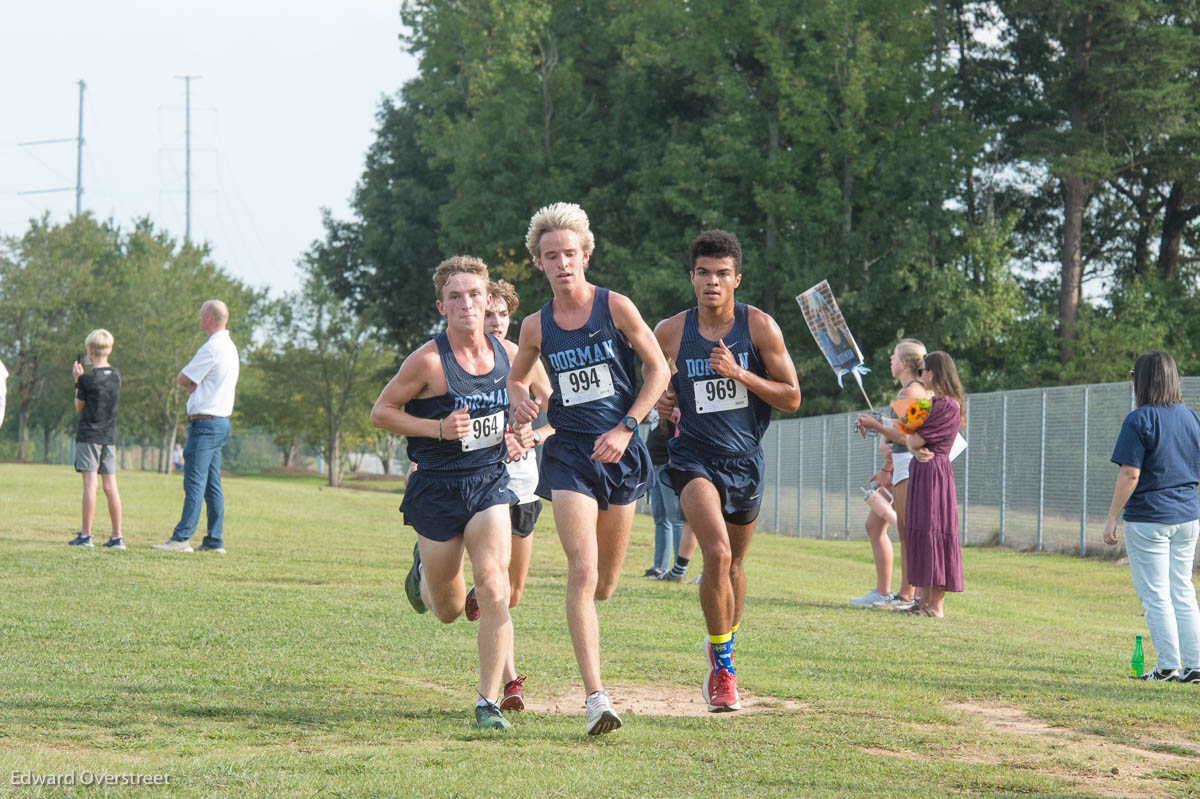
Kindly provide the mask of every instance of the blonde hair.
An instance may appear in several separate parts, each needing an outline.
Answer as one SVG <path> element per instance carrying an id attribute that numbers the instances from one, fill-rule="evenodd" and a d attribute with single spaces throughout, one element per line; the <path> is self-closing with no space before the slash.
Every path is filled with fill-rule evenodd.
<path id="1" fill-rule="evenodd" d="M 111 353 L 113 346 L 113 337 L 111 333 L 105 329 L 96 329 L 89 333 L 85 340 L 85 348 L 89 351 L 101 356 L 106 356 Z"/>
<path id="2" fill-rule="evenodd" d="M 488 267 L 482 260 L 474 257 L 461 255 L 449 258 L 440 263 L 434 272 L 433 279 L 438 301 L 442 300 L 442 293 L 449 279 L 456 274 L 470 274 L 480 277 L 487 288 L 489 280 Z"/>
<path id="3" fill-rule="evenodd" d="M 897 356 L 909 370 L 914 377 L 919 376 L 922 364 L 927 352 L 925 345 L 919 340 L 912 338 L 904 338 L 897 344 L 895 349 Z"/>
<path id="4" fill-rule="evenodd" d="M 492 281 L 489 285 L 489 294 L 495 300 L 499 300 L 504 302 L 507 311 L 510 315 L 514 313 L 519 305 L 519 299 L 514 285 L 502 279 L 497 281 Z"/>
<path id="5" fill-rule="evenodd" d="M 543 234 L 563 230 L 571 230 L 579 236 L 583 253 L 590 256 L 595 246 L 595 240 L 591 231 L 587 215 L 578 204 L 560 202 L 548 205 L 538 210 L 531 219 L 526 238 L 526 246 L 532 256 L 536 259 L 540 258 L 540 241 Z"/>

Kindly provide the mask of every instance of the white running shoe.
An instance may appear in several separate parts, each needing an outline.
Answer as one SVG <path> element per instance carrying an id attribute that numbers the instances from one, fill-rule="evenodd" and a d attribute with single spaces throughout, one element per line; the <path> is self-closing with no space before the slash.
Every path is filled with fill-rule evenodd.
<path id="1" fill-rule="evenodd" d="M 192 552 L 194 551 L 187 541 L 178 541 L 173 539 L 169 539 L 161 544 L 152 545 L 152 549 L 173 552 Z"/>
<path id="2" fill-rule="evenodd" d="M 614 731 L 622 726 L 622 721 L 613 709 L 605 691 L 596 691 L 586 697 L 586 729 L 588 735 L 595 735 L 607 733 Z"/>
<path id="3" fill-rule="evenodd" d="M 867 593 L 862 596 L 850 599 L 849 602 L 850 606 L 868 608 L 878 603 L 890 601 L 894 595 L 890 594 L 884 595 L 879 593 L 876 589 L 872 589 Z"/>

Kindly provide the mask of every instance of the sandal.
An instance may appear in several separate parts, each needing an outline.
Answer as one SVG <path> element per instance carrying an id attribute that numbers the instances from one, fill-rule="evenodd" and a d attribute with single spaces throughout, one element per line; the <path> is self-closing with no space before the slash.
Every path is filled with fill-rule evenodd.
<path id="1" fill-rule="evenodd" d="M 917 605 L 905 611 L 900 611 L 906 614 L 934 618 L 944 618 L 931 610 L 929 607 Z"/>

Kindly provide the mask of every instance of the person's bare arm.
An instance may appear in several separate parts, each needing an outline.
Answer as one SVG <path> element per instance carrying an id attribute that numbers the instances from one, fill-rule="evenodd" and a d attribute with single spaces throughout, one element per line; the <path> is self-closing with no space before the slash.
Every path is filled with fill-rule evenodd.
<path id="1" fill-rule="evenodd" d="M 73 362 L 72 369 L 73 379 L 77 387 L 79 378 L 84 374 L 84 366 L 77 360 Z M 74 405 L 77 413 L 81 413 L 85 405 L 85 401 L 76 397 L 74 401 Z"/>
<path id="2" fill-rule="evenodd" d="M 624 336 L 643 363 L 643 384 L 626 415 L 642 421 L 659 399 L 669 383 L 670 371 L 655 335 L 645 323 L 636 307 L 627 297 L 613 292 L 609 296 L 609 308 L 614 325 Z M 592 458 L 600 462 L 615 463 L 623 456 L 634 432 L 620 424 L 597 437 Z"/>
<path id="3" fill-rule="evenodd" d="M 677 372 L 676 360 L 686 312 L 682 312 L 672 317 L 660 321 L 654 329 L 654 335 L 673 375 Z M 668 386 L 656 401 L 655 406 L 659 414 L 659 427 L 664 433 L 670 431 L 670 425 L 676 404 L 674 391 L 668 380 Z M 643 366 L 643 376 L 645 379 L 645 366 Z"/>
<path id="4" fill-rule="evenodd" d="M 1140 468 L 1127 465 L 1122 465 L 1118 474 L 1110 507 L 1106 520 L 1103 535 L 1103 539 L 1107 545 L 1115 545 L 1118 541 L 1116 530 L 1119 515 L 1136 488 L 1140 477 Z"/>
<path id="5" fill-rule="evenodd" d="M 507 384 L 514 427 L 528 424 L 538 417 L 540 407 L 532 395 L 531 386 L 536 365 L 540 366 L 541 325 L 540 310 L 524 319 L 521 326 L 516 357 L 511 359 L 510 371 Z M 542 375 L 546 374 L 543 366 Z M 548 374 L 545 381 L 549 383 Z"/>
<path id="6" fill-rule="evenodd" d="M 198 385 L 181 372 L 178 376 L 177 383 L 188 391 L 189 394 L 194 392 Z"/>
<path id="7" fill-rule="evenodd" d="M 863 426 L 878 430 L 881 436 L 895 443 L 906 446 L 909 434 L 893 426 L 884 425 L 877 420 Z M 926 399 L 928 391 L 918 382 L 913 382 L 902 389 L 897 398 L 902 399 Z"/>
<path id="8" fill-rule="evenodd" d="M 375 427 L 398 435 L 450 440 L 459 440 L 470 432 L 469 410 L 465 407 L 456 410 L 443 419 L 428 419 L 420 418 L 406 412 L 403 407 L 407 402 L 419 396 L 430 387 L 431 380 L 441 367 L 435 344 L 431 342 L 423 346 L 404 360 L 398 372 L 384 388 L 373 406 L 370 417 L 371 424 Z"/>
<path id="9" fill-rule="evenodd" d="M 906 441 L 906 445 L 909 451 L 918 462 L 927 462 L 933 459 L 934 453 L 928 449 L 926 440 L 918 433 L 908 434 Z"/>

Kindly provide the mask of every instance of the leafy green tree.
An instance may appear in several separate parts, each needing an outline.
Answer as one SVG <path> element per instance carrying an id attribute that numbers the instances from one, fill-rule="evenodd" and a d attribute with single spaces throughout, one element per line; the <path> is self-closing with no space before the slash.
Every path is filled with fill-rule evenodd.
<path id="1" fill-rule="evenodd" d="M 313 245 L 302 264 L 306 277 L 302 290 L 284 301 L 285 315 L 280 326 L 295 349 L 286 360 L 297 369 L 285 384 L 301 387 L 302 408 L 310 414 L 310 434 L 319 435 L 328 469 L 328 485 L 339 486 L 348 451 L 366 440 L 370 434 L 369 417 L 370 409 L 389 368 L 394 365 L 393 355 L 379 343 L 379 332 L 366 316 L 356 313 L 350 301 L 338 298 L 317 266 L 326 245 L 318 242 Z"/>
<path id="2" fill-rule="evenodd" d="M 1009 0 L 1001 3 L 1009 64 L 1010 101 L 1007 109 L 1006 136 L 1015 156 L 1046 167 L 1060 193 L 1061 242 L 1059 249 L 1059 362 L 1067 364 L 1074 354 L 1087 248 L 1085 223 L 1088 205 L 1101 184 L 1132 175 L 1137 169 L 1137 154 L 1146 152 L 1141 143 L 1186 133 L 1190 107 L 1194 109 L 1196 72 L 1194 32 L 1161 4 L 1147 0 L 1098 4 L 1072 0 L 1049 4 L 1035 0 Z"/>
<path id="3" fill-rule="evenodd" d="M 38 420 L 47 431 L 57 429 L 74 413 L 70 373 L 71 363 L 80 352 L 97 308 L 104 303 L 108 290 L 94 280 L 94 272 L 115 257 L 115 232 L 111 225 L 98 223 L 88 214 L 83 214 L 62 225 L 51 222 L 48 215 L 30 222 L 30 228 L 19 238 L 4 238 L 0 255 L 0 352 L 9 370 L 9 412 L 16 411 L 17 424 L 18 460 L 27 458 L 35 410 L 43 407 Z"/>
<path id="4" fill-rule="evenodd" d="M 263 431 L 281 451 L 283 468 L 292 466 L 296 456 L 307 439 L 313 438 L 314 416 L 310 406 L 309 385 L 301 376 L 305 374 L 310 361 L 309 353 L 286 340 L 266 340 L 248 353 L 248 362 L 239 379 L 238 412 L 247 424 Z"/>

